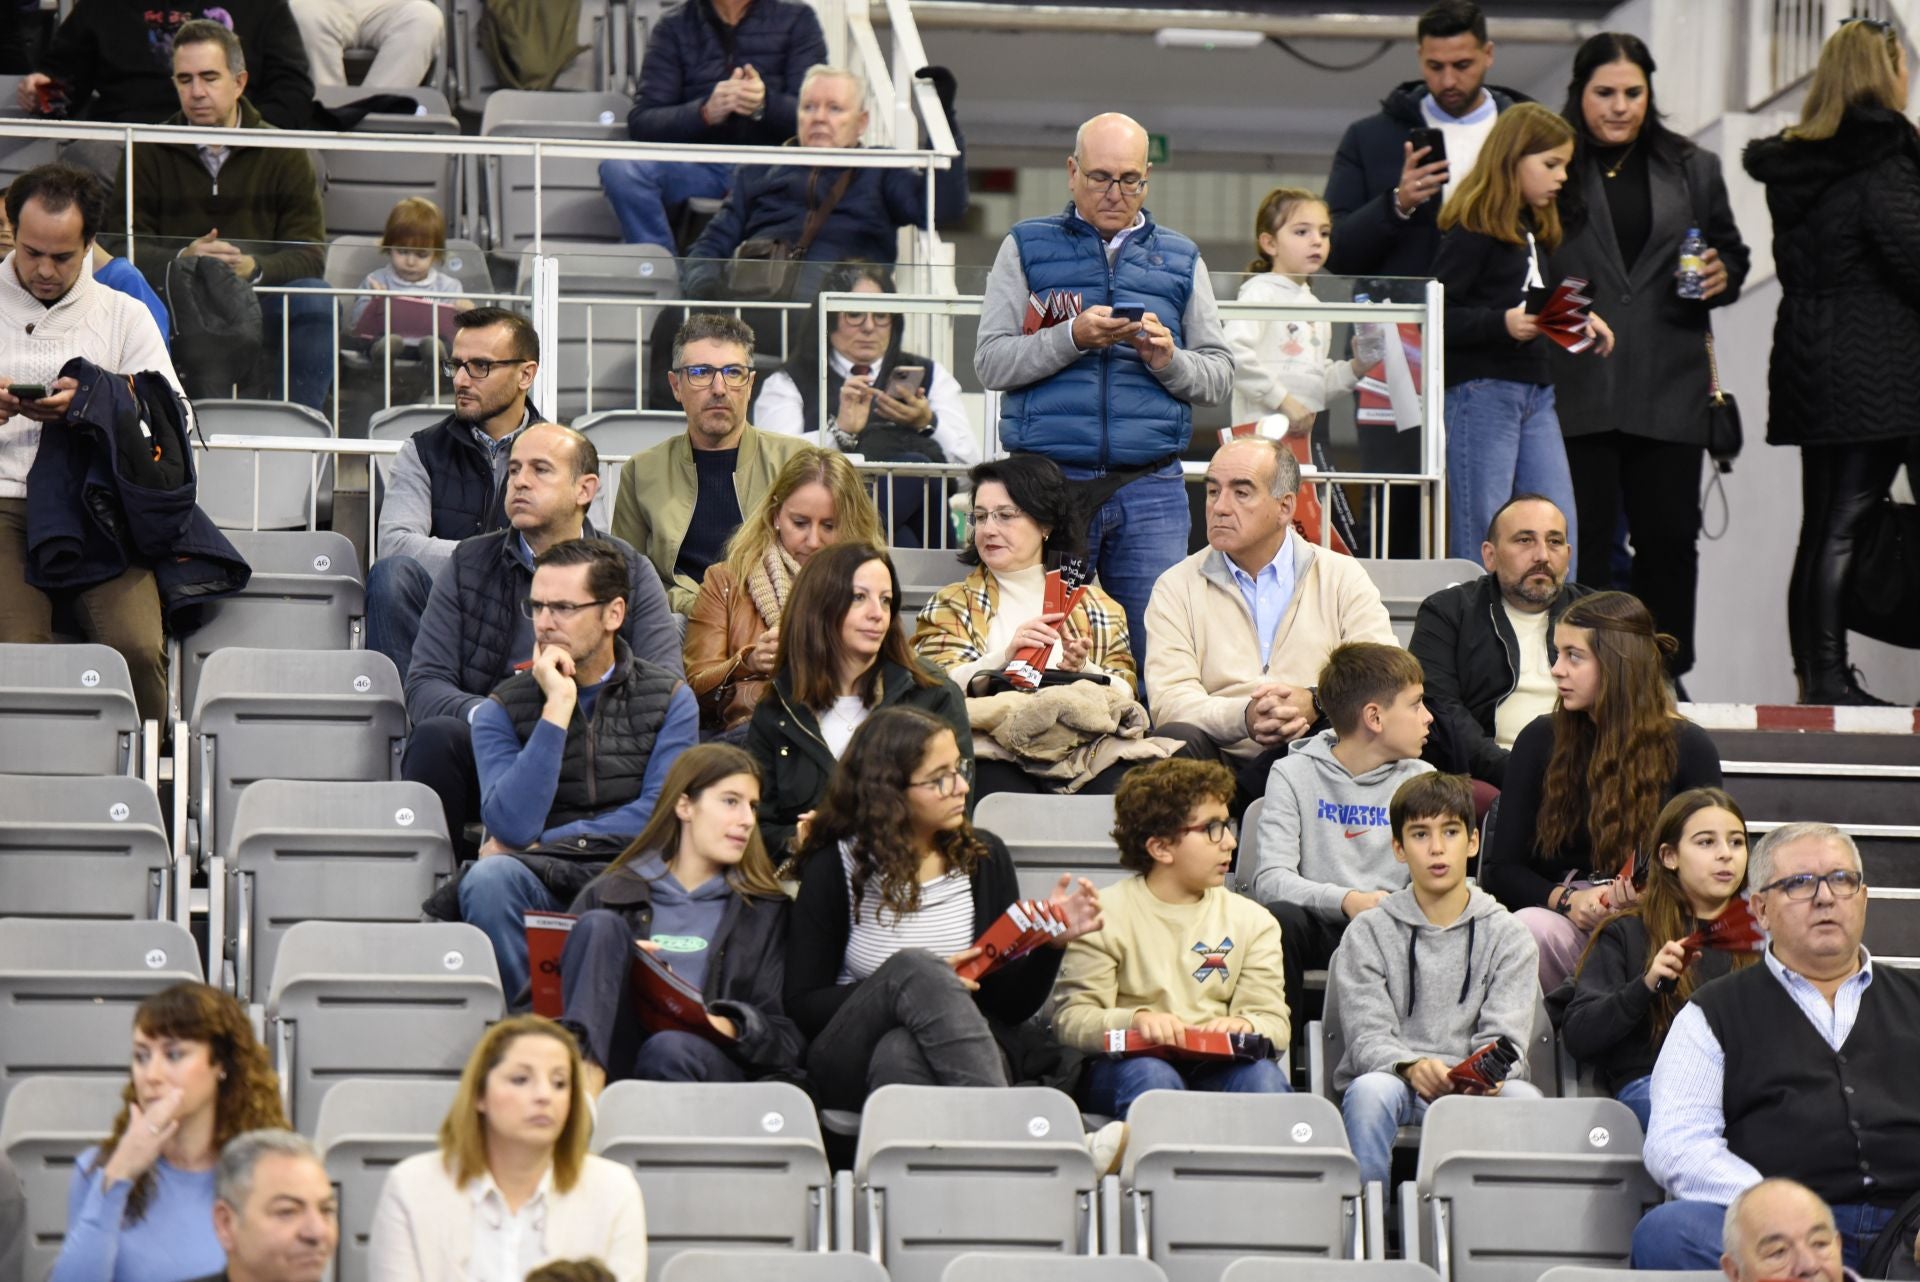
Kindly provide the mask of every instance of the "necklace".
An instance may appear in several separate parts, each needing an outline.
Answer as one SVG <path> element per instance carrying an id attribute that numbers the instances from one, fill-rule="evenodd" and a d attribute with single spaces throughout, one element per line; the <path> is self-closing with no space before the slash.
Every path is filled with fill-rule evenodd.
<path id="1" fill-rule="evenodd" d="M 1610 180 L 1616 177 L 1637 145 L 1638 139 L 1637 136 L 1615 160 L 1611 167 L 1603 168 L 1604 176 Z"/>

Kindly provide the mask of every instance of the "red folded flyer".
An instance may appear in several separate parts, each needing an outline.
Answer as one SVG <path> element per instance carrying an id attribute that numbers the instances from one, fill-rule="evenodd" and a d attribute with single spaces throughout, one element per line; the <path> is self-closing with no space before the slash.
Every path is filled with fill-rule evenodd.
<path id="1" fill-rule="evenodd" d="M 977 980 L 1014 961 L 1062 934 L 1066 929 L 1066 922 L 1050 902 L 1043 900 L 1023 900 L 1012 904 L 972 945 L 981 950 L 980 955 L 955 969 L 963 979 Z"/>
<path id="2" fill-rule="evenodd" d="M 1704 923 L 1680 941 L 1686 953 L 1690 955 L 1704 949 L 1729 952 L 1759 952 L 1765 949 L 1766 937 L 1754 918 L 1746 897 L 1737 897 L 1732 900 L 1718 918 Z M 1661 979 L 1656 986 L 1656 992 L 1670 992 L 1678 985 L 1674 979 Z"/>
<path id="3" fill-rule="evenodd" d="M 1448 1072 L 1448 1078 L 1454 1085 L 1456 1093 L 1467 1095 L 1482 1095 L 1491 1093 L 1506 1079 L 1519 1060 L 1519 1052 L 1510 1039 L 1503 1035 L 1482 1047 Z"/>
<path id="4" fill-rule="evenodd" d="M 1184 1028 L 1178 1044 L 1156 1044 L 1143 1034 L 1132 1030 L 1112 1030 L 1107 1033 L 1106 1053 L 1114 1057 L 1145 1056 L 1253 1061 L 1273 1058 L 1273 1046 L 1270 1039 L 1260 1034 L 1223 1032 Z"/>
<path id="5" fill-rule="evenodd" d="M 696 1034 L 723 1046 L 734 1041 L 711 1025 L 701 993 L 671 971 L 669 965 L 650 952 L 636 946 L 630 979 L 634 1016 L 648 1032 L 678 1031 Z M 564 1010 L 560 961 L 567 936 L 577 919 L 573 915 L 529 912 L 525 916 L 534 1014 L 558 1019 Z"/>
<path id="6" fill-rule="evenodd" d="M 1068 615 L 1076 608 L 1084 594 L 1086 584 L 1090 578 L 1085 561 L 1077 558 L 1067 558 L 1060 569 L 1050 571 L 1046 574 L 1042 613 Z M 1018 652 L 1004 670 L 1010 683 L 1022 690 L 1038 690 L 1052 646 L 1033 646 Z M 1064 617 L 1060 629 L 1064 631 Z"/>
<path id="7" fill-rule="evenodd" d="M 1592 346 L 1595 340 L 1591 332 L 1589 309 L 1593 300 L 1587 293 L 1589 282 L 1583 278 L 1569 277 L 1556 287 L 1535 320 L 1544 335 L 1571 353 L 1582 353 Z"/>

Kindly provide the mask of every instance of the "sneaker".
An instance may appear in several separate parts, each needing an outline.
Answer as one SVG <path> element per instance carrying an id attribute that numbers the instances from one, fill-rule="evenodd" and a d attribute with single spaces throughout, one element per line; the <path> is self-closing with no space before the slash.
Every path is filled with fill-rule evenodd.
<path id="1" fill-rule="evenodd" d="M 1112 1121 L 1085 1137 L 1097 1178 L 1117 1173 L 1122 1162 L 1128 1137 L 1128 1125 L 1122 1121 Z"/>

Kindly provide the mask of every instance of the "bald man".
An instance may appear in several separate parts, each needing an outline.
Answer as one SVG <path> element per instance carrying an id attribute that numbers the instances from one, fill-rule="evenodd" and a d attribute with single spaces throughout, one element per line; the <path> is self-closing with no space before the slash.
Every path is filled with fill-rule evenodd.
<path id="1" fill-rule="evenodd" d="M 1126 610 L 1136 664 L 1145 672 L 1147 603 L 1157 578 L 1188 554 L 1189 512 L 1180 460 L 1192 433 L 1192 404 L 1220 404 L 1232 390 L 1233 362 L 1205 265 L 1192 239 L 1155 223 L 1144 208 L 1150 169 L 1145 128 L 1127 116 L 1109 112 L 1083 123 L 1065 165 L 1071 202 L 1061 214 L 1018 222 L 1002 244 L 987 282 L 975 354 L 976 371 L 985 386 L 1003 392 L 999 430 L 1004 449 L 1046 455 L 1100 499 L 1088 529 L 1088 555 L 1104 587 Z"/>
<path id="2" fill-rule="evenodd" d="M 1796 1279 L 1800 1282 L 1842 1282 L 1844 1275 L 1842 1242 L 1832 1211 L 1818 1195 L 1792 1179 L 1774 1178 L 1757 1183 L 1738 1194 L 1728 1206 L 1723 1222 L 1720 1266 L 1729 1282 L 1765 1282 L 1769 1279 Z"/>

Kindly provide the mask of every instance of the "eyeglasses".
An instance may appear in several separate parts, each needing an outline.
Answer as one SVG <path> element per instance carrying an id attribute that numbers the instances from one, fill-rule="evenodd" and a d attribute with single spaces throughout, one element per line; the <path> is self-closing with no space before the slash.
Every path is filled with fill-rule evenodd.
<path id="1" fill-rule="evenodd" d="M 890 328 L 893 322 L 893 314 L 885 312 L 839 312 L 835 314 L 849 327 L 863 327 Z"/>
<path id="2" fill-rule="evenodd" d="M 1759 893 L 1781 891 L 1788 900 L 1809 901 L 1817 897 L 1819 885 L 1825 884 L 1835 899 L 1848 899 L 1857 896 L 1864 887 L 1864 876 L 1855 870 L 1840 869 L 1823 875 L 1808 873 L 1797 874 L 1781 878 L 1759 888 Z"/>
<path id="3" fill-rule="evenodd" d="M 973 776 L 973 767 L 970 761 L 962 759 L 955 767 L 930 779 L 910 782 L 908 786 L 931 788 L 938 797 L 945 798 L 953 796 L 960 788 L 962 780 L 970 782 Z"/>
<path id="4" fill-rule="evenodd" d="M 1222 843 L 1225 836 L 1232 833 L 1237 839 L 1239 823 L 1233 820 L 1213 820 L 1205 824 L 1188 825 L 1175 830 L 1180 835 L 1196 832 L 1204 832 L 1208 840 L 1217 845 Z"/>
<path id="5" fill-rule="evenodd" d="M 1019 508 L 1010 506 L 991 510 L 975 509 L 970 513 L 971 522 L 976 527 L 985 527 L 991 525 L 1009 525 L 1025 515 Z"/>
<path id="6" fill-rule="evenodd" d="M 530 363 L 524 359 L 507 359 L 503 360 L 481 359 L 464 360 L 446 360 L 441 363 L 441 369 L 444 377 L 451 380 L 463 369 L 473 381 L 482 381 L 489 377 L 493 370 L 500 367 Z"/>
<path id="7" fill-rule="evenodd" d="M 520 604 L 522 614 L 531 619 L 537 619 L 542 611 L 551 612 L 558 620 L 569 620 L 582 611 L 598 606 L 609 604 L 609 599 L 597 599 L 580 603 L 543 601 L 529 598 L 522 600 Z"/>
<path id="8" fill-rule="evenodd" d="M 753 372 L 749 366 L 734 364 L 719 366 L 696 364 L 683 366 L 671 371 L 688 384 L 695 387 L 710 386 L 717 374 L 728 388 L 737 389 L 745 385 Z"/>
<path id="9" fill-rule="evenodd" d="M 1081 173 L 1081 178 L 1084 183 L 1104 193 L 1111 192 L 1116 186 L 1126 196 L 1137 196 L 1145 192 L 1149 179 L 1144 175 L 1131 174 L 1115 176 L 1099 171 Z"/>
<path id="10" fill-rule="evenodd" d="M 1891 21 L 1882 19 L 1875 19 L 1859 16 L 1852 16 L 1840 19 L 1838 25 L 1842 27 L 1855 23 L 1864 25 L 1884 35 L 1891 35 L 1894 31 L 1894 25 Z"/>

